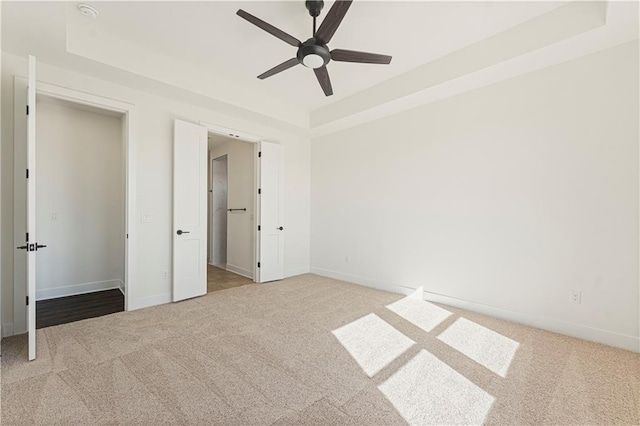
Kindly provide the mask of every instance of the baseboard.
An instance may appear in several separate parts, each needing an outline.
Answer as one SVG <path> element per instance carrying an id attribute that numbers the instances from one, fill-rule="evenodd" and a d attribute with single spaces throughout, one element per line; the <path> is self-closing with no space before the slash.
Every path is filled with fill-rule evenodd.
<path id="1" fill-rule="evenodd" d="M 125 286 L 123 281 L 122 280 L 118 280 L 118 287 L 122 294 L 126 297 Z"/>
<path id="2" fill-rule="evenodd" d="M 14 334 L 14 328 L 13 323 L 6 323 L 2 325 L 2 329 L 1 333 L 2 337 L 6 337 L 13 336 Z"/>
<path id="3" fill-rule="evenodd" d="M 391 284 L 362 277 L 317 267 L 311 267 L 311 273 L 336 279 L 369 287 L 404 295 L 409 295 L 417 290 L 415 288 Z"/>
<path id="4" fill-rule="evenodd" d="M 226 270 L 248 278 L 253 279 L 253 272 L 243 268 L 233 265 L 227 263 L 226 266 Z"/>
<path id="5" fill-rule="evenodd" d="M 308 266 L 306 267 L 302 267 L 296 268 L 286 269 L 284 275 L 285 278 L 291 277 L 304 274 L 311 272 Z"/>
<path id="6" fill-rule="evenodd" d="M 36 301 L 44 300 L 75 295 L 93 292 L 114 289 L 124 285 L 121 280 L 117 279 L 115 280 L 109 280 L 94 282 L 73 285 L 46 289 L 36 289 Z"/>
<path id="7" fill-rule="evenodd" d="M 493 317 L 558 333 L 636 352 L 640 352 L 640 338 L 556 319 L 526 314 L 484 304 L 430 292 L 424 290 L 424 300 L 443 304 Z M 377 281 L 362 277 L 316 267 L 312 267 L 311 272 L 315 274 L 358 284 L 400 294 L 408 294 L 415 289 Z"/>
<path id="8" fill-rule="evenodd" d="M 131 311 L 148 307 L 169 303 L 172 301 L 171 292 L 163 294 L 139 298 L 132 300 L 130 304 L 129 309 Z"/>

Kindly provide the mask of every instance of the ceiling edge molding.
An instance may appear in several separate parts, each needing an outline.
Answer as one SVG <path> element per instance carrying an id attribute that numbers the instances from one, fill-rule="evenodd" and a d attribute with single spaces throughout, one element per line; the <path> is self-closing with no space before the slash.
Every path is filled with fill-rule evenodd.
<path id="1" fill-rule="evenodd" d="M 316 137 L 379 118 L 480 87 L 593 52 L 629 40 L 601 43 L 599 39 L 593 46 L 582 46 L 578 42 L 578 55 L 571 45 L 556 49 L 548 48 L 607 27 L 607 0 L 599 0 L 589 2 L 574 1 L 528 21 L 377 85 L 312 112 L 310 118 L 312 137 Z M 609 10 L 609 17 L 620 18 Z"/>

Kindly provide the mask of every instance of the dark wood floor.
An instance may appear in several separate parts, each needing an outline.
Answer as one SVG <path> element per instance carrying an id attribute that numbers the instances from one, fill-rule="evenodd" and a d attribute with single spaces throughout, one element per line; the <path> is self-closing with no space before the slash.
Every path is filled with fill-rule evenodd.
<path id="1" fill-rule="evenodd" d="M 37 329 L 81 320 L 106 315 L 113 313 L 124 311 L 124 296 L 119 289 L 102 291 L 59 298 L 40 301 L 36 301 L 36 327 Z"/>

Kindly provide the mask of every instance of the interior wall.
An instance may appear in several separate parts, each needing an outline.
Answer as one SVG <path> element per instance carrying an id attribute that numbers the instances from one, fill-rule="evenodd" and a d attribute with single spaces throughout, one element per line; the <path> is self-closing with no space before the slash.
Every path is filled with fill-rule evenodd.
<path id="1" fill-rule="evenodd" d="M 285 151 L 285 208 L 288 230 L 285 257 L 285 277 L 309 272 L 310 168 L 310 149 L 308 132 L 266 118 L 259 123 L 235 108 L 228 108 L 221 103 L 217 109 L 211 109 L 157 96 L 86 75 L 55 67 L 39 62 L 37 80 L 133 104 L 137 110 L 136 145 L 136 172 L 131 178 L 135 180 L 137 225 L 136 278 L 137 287 L 132 289 L 131 302 L 132 309 L 169 302 L 171 297 L 172 219 L 172 180 L 173 122 L 175 118 L 197 123 L 203 121 L 225 127 L 259 135 L 282 144 Z M 3 52 L 2 69 L 2 145 L 1 149 L 2 189 L 2 315 L 4 335 L 24 332 L 23 328 L 14 327 L 14 322 L 26 319 L 25 307 L 18 303 L 14 312 L 14 299 L 19 300 L 13 290 L 24 292 L 24 283 L 14 281 L 15 238 L 13 229 L 14 215 L 25 215 L 20 206 L 13 205 L 14 180 L 23 176 L 14 166 L 14 127 L 18 129 L 26 128 L 26 117 L 23 113 L 24 103 L 14 112 L 14 76 L 27 77 L 27 59 Z M 15 98 L 19 102 L 26 98 L 26 87 L 21 86 Z M 17 144 L 24 143 L 23 136 L 18 136 Z M 150 221 L 140 221 L 144 214 Z"/>
<path id="2" fill-rule="evenodd" d="M 227 155 L 227 207 L 231 209 L 246 208 L 247 211 L 236 211 L 227 213 L 227 243 L 226 268 L 231 271 L 254 279 L 254 263 L 255 259 L 254 240 L 254 232 L 256 228 L 255 213 L 255 144 L 241 141 L 232 140 L 214 148 L 210 152 L 210 160 Z"/>
<path id="3" fill-rule="evenodd" d="M 48 245 L 38 253 L 36 284 L 36 300 L 120 287 L 124 277 L 125 212 L 124 173 L 124 164 L 122 160 L 122 119 L 40 100 L 37 104 L 36 155 L 36 203 L 37 209 L 36 224 L 38 243 Z"/>
<path id="4" fill-rule="evenodd" d="M 312 272 L 399 292 L 422 286 L 428 293 L 427 298 L 634 350 L 639 350 L 639 126 L 638 45 L 636 41 L 320 138 L 312 140 Z M 581 304 L 571 303 L 570 291 L 581 291 Z"/>
<path id="5" fill-rule="evenodd" d="M 228 178 L 227 155 L 212 159 L 208 159 L 211 169 L 210 181 L 211 205 L 210 216 L 211 214 L 211 227 L 209 233 L 211 237 L 211 248 L 210 263 L 214 265 L 226 268 L 227 260 L 227 227 L 228 207 L 227 203 L 228 195 Z"/>

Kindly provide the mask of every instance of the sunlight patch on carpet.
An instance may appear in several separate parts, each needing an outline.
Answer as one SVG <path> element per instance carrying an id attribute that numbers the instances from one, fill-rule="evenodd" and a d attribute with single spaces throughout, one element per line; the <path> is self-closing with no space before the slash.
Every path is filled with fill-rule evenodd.
<path id="1" fill-rule="evenodd" d="M 419 288 L 412 294 L 385 307 L 421 329 L 427 332 L 431 331 L 451 315 L 452 313 L 438 306 L 423 300 L 423 289 Z"/>
<path id="2" fill-rule="evenodd" d="M 372 377 L 416 343 L 407 337 L 376 315 L 372 313 L 365 316 L 331 332 L 355 360 L 369 377 Z"/>
<path id="3" fill-rule="evenodd" d="M 418 354 L 378 387 L 379 389 L 409 424 L 414 425 L 441 424 L 482 424 L 485 420 L 488 413 L 494 401 L 493 397 L 433 355 L 425 350 L 421 350 Z"/>
<path id="4" fill-rule="evenodd" d="M 519 346 L 519 343 L 496 332 L 464 318 L 459 318 L 442 333 L 437 338 L 502 377 L 506 377 L 507 372 L 512 361 Z"/>

